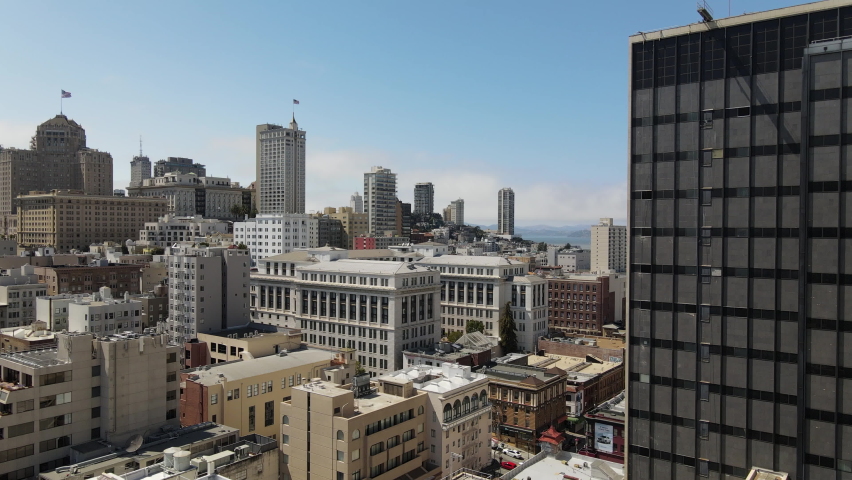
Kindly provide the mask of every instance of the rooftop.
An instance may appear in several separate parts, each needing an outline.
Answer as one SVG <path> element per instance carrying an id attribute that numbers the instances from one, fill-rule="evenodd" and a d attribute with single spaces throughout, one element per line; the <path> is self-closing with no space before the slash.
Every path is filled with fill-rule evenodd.
<path id="1" fill-rule="evenodd" d="M 597 375 L 619 367 L 624 363 L 604 361 L 594 356 L 588 355 L 585 357 L 566 356 L 553 354 L 546 354 L 543 356 L 531 355 L 528 360 L 529 365 L 542 367 L 543 368 L 555 367 L 568 372 L 569 379 L 573 374 L 580 373 L 586 375 Z"/>
<path id="2" fill-rule="evenodd" d="M 406 398 L 379 392 L 373 388 L 370 393 L 356 398 L 356 408 L 352 416 L 346 418 L 351 418 L 358 415 L 371 413 L 408 400 L 414 396 Z M 309 392 L 313 395 L 319 395 L 329 397 L 336 397 L 353 393 L 347 386 L 341 386 L 334 383 L 322 380 L 319 380 L 292 387 L 295 390 L 301 390 Z"/>
<path id="3" fill-rule="evenodd" d="M 623 422 L 625 420 L 626 398 L 625 392 L 623 391 L 613 398 L 599 405 L 585 414 L 588 417 L 607 419 Z"/>
<path id="4" fill-rule="evenodd" d="M 567 452 L 560 452 L 553 456 L 544 456 L 547 454 L 539 453 L 544 457 L 537 461 L 528 461 L 510 472 L 510 478 L 533 478 L 537 480 L 562 480 L 566 478 L 573 478 L 577 480 L 605 479 L 612 480 L 623 480 L 625 476 L 623 465 Z"/>
<path id="5" fill-rule="evenodd" d="M 849 5 L 848 1 L 840 0 L 827 0 L 823 1 L 758 12 L 750 13 L 723 18 L 715 19 L 709 22 L 697 22 L 686 25 L 666 28 L 644 32 L 641 31 L 629 37 L 630 43 L 635 43 L 691 33 L 696 33 L 775 18 L 790 16 Z"/>
<path id="6" fill-rule="evenodd" d="M 409 381 L 413 382 L 415 388 L 432 393 L 446 393 L 488 379 L 484 374 L 472 372 L 469 367 L 446 364 L 439 367 L 418 365 L 404 368 L 383 376 L 378 380 L 388 380 L 407 383 Z"/>
<path id="7" fill-rule="evenodd" d="M 449 255 L 443 255 L 434 257 L 425 257 L 417 262 L 421 264 L 436 265 L 455 265 L 476 266 L 489 267 L 512 266 L 519 266 L 525 263 L 501 257 L 493 256 L 471 256 Z"/>
<path id="8" fill-rule="evenodd" d="M 284 332 L 278 330 L 276 327 L 264 324 L 250 323 L 246 325 L 230 328 L 216 332 L 199 334 L 214 337 L 233 338 L 249 340 L 252 338 L 257 338 L 271 335 L 280 336 L 290 335 L 290 330 L 298 333 L 298 329 L 288 329 Z"/>
<path id="9" fill-rule="evenodd" d="M 332 262 L 326 262 L 308 266 L 301 269 L 302 272 L 331 272 L 362 273 L 379 274 L 388 275 L 410 273 L 432 273 L 429 269 L 406 262 L 402 262 L 371 260 L 359 260 L 358 259 L 343 259 Z"/>
<path id="10" fill-rule="evenodd" d="M 336 357 L 331 351 L 309 348 L 292 351 L 286 353 L 251 359 L 241 360 L 200 367 L 181 371 L 184 373 L 190 373 L 189 380 L 207 386 L 213 385 L 226 381 L 234 381 L 307 365 L 331 360 Z"/>
<path id="11" fill-rule="evenodd" d="M 561 376 L 565 376 L 566 372 L 557 368 L 552 368 L 546 369 L 526 366 L 507 364 L 498 364 L 481 371 L 483 373 L 492 378 L 537 386 L 542 385 Z"/>

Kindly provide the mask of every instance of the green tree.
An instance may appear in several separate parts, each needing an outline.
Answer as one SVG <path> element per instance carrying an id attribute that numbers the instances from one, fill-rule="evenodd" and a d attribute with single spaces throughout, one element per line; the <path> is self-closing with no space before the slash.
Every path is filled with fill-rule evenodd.
<path id="1" fill-rule="evenodd" d="M 452 343 L 456 342 L 463 334 L 463 332 L 461 331 L 451 331 L 447 336 L 448 342 Z"/>
<path id="2" fill-rule="evenodd" d="M 568 250 L 572 248 L 572 244 L 568 243 L 566 243 L 564 247 L 562 247 L 563 249 Z"/>
<path id="3" fill-rule="evenodd" d="M 150 253 L 153 255 L 162 255 L 165 253 L 165 249 L 161 247 L 154 247 L 150 249 Z"/>
<path id="4" fill-rule="evenodd" d="M 466 329 L 466 333 L 479 332 L 484 333 L 485 327 L 484 323 L 480 321 L 476 320 L 471 320 L 467 322 Z"/>
<path id="5" fill-rule="evenodd" d="M 542 252 L 548 251 L 547 250 L 547 244 L 544 242 L 539 242 L 537 246 L 537 251 Z"/>
<path id="6" fill-rule="evenodd" d="M 247 246 L 243 243 L 239 243 L 236 248 L 242 250 L 246 250 L 247 248 Z"/>
<path id="7" fill-rule="evenodd" d="M 239 204 L 235 204 L 230 208 L 230 212 L 233 216 L 238 217 L 242 217 L 244 214 L 244 209 L 243 205 Z"/>
<path id="8" fill-rule="evenodd" d="M 503 311 L 499 320 L 499 335 L 500 333 L 499 345 L 502 349 L 503 354 L 514 353 L 518 351 L 518 344 L 515 323 L 512 315 L 510 302 L 507 302 L 504 307 Z"/>
<path id="9" fill-rule="evenodd" d="M 360 361 L 356 361 L 355 366 L 355 376 L 361 375 L 366 373 L 366 371 L 362 366 Z"/>

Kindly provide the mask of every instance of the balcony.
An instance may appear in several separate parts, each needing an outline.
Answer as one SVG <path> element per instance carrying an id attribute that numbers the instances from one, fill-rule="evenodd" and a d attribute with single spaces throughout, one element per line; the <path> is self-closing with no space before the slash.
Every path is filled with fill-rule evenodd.
<path id="1" fill-rule="evenodd" d="M 488 412 L 492 406 L 491 402 L 487 402 L 482 404 L 476 409 L 472 410 L 468 413 L 456 417 L 451 420 L 442 422 L 442 431 L 447 431 L 455 426 Z"/>
<path id="2" fill-rule="evenodd" d="M 10 405 L 15 402 L 31 398 L 30 394 L 25 396 L 24 391 L 32 387 L 16 383 L 6 382 L 0 382 L 0 403 Z M 0 409 L 0 416 L 4 415 L 2 409 Z"/>

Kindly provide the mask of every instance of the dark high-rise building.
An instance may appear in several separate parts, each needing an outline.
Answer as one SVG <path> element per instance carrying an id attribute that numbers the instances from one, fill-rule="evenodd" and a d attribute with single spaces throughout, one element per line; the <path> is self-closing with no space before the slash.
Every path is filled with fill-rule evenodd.
<path id="1" fill-rule="evenodd" d="M 179 157 L 168 157 L 167 159 L 159 160 L 154 164 L 154 177 L 163 177 L 168 173 L 175 172 L 187 174 L 188 173 L 194 173 L 199 177 L 206 177 L 206 169 L 205 165 L 195 163 L 192 159 Z M 138 158 L 135 156 L 134 161 Z"/>
<path id="2" fill-rule="evenodd" d="M 434 186 L 431 182 L 415 183 L 414 194 L 415 199 L 414 204 L 414 213 L 422 215 L 430 215 L 434 213 Z"/>
<path id="3" fill-rule="evenodd" d="M 852 208 L 852 150 L 852 41 L 839 39 L 852 35 L 852 3 L 827 1 L 631 35 L 629 202 L 630 243 L 627 467 L 630 479 L 744 478 L 754 466 L 788 473 L 795 480 L 850 478 L 852 467 Z"/>

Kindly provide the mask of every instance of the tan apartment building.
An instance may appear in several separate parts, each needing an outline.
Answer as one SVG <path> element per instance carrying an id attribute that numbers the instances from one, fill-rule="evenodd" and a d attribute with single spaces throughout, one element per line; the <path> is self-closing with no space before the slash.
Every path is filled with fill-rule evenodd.
<path id="1" fill-rule="evenodd" d="M 5 436 L 0 443 L 0 472 L 16 479 L 31 478 L 35 475 L 71 463 L 70 445 L 99 440 L 122 446 L 134 435 L 157 431 L 161 426 L 177 426 L 178 346 L 168 344 L 166 335 L 116 335 L 96 338 L 91 334 L 57 333 L 57 347 L 49 349 L 0 354 L 0 431 Z"/>
<path id="2" fill-rule="evenodd" d="M 47 288 L 47 295 L 54 295 L 68 293 L 93 293 L 105 286 L 110 288 L 114 296 L 122 296 L 126 292 L 132 294 L 140 294 L 140 265 L 109 264 L 104 260 L 85 266 L 69 266 L 35 267 L 34 270 L 39 282 L 45 284 Z"/>
<path id="3" fill-rule="evenodd" d="M 349 364 L 348 356 L 327 350 L 304 348 L 259 358 L 237 361 L 185 370 L 181 372 L 182 392 L 180 398 L 181 424 L 185 426 L 209 421 L 237 428 L 244 434 L 256 434 L 277 438 L 279 431 L 278 420 L 282 401 L 290 398 L 293 387 L 317 377 L 330 378 L 337 383 L 346 383 L 354 374 L 354 366 Z"/>
<path id="4" fill-rule="evenodd" d="M 236 360 L 258 358 L 289 351 L 299 350 L 301 346 L 301 329 L 279 329 L 270 325 L 250 323 L 244 326 L 231 328 L 213 333 L 199 333 L 196 339 L 185 344 L 184 364 L 187 369 L 210 364 L 230 362 Z"/>
<path id="5" fill-rule="evenodd" d="M 281 403 L 281 480 L 299 480 L 309 478 L 313 480 L 356 480 L 360 479 L 389 480 L 401 478 L 415 480 L 435 477 L 439 467 L 430 463 L 427 447 L 429 436 L 426 426 L 429 419 L 427 412 L 428 393 L 416 391 L 410 382 L 402 386 L 388 380 L 378 385 L 367 383 L 367 376 L 360 376 L 354 390 L 326 381 L 313 381 L 292 389 L 292 399 Z"/>
<path id="6" fill-rule="evenodd" d="M 0 148 L 0 234 L 14 234 L 17 226 L 15 197 L 34 190 L 75 189 L 91 195 L 111 195 L 113 187 L 113 159 L 109 153 L 87 148 L 85 130 L 76 122 L 63 115 L 57 116 L 39 125 L 28 150 L 9 148 Z"/>
<path id="7" fill-rule="evenodd" d="M 354 238 L 369 233 L 368 217 L 368 213 L 356 213 L 352 207 L 341 207 L 337 208 L 331 207 L 326 207 L 322 212 L 332 219 L 340 220 L 342 225 L 346 249 L 354 249 Z"/>
<path id="8" fill-rule="evenodd" d="M 166 213 L 168 205 L 166 199 L 157 197 L 150 198 L 138 197 L 129 198 L 104 195 L 88 195 L 82 190 L 62 190 L 40 191 L 32 190 L 29 194 L 17 196 L 17 230 L 19 243 L 32 246 L 52 246 L 59 252 L 67 252 L 73 249 L 84 251 L 92 244 L 110 241 L 122 243 L 129 239 L 137 239 L 146 222 L 153 222 Z"/>

